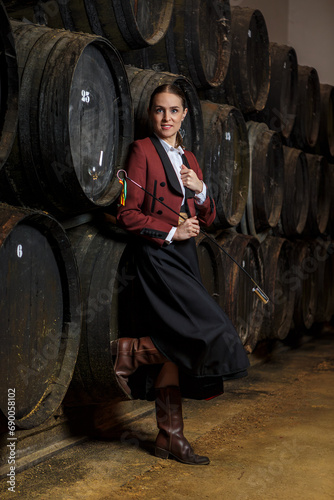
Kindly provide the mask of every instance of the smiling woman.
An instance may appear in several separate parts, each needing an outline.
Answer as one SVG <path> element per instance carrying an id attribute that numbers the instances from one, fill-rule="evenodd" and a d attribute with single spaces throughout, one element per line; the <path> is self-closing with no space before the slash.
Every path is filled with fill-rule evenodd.
<path id="1" fill-rule="evenodd" d="M 181 395 L 195 399 L 206 399 L 221 394 L 224 389 L 224 380 L 246 376 L 249 363 L 241 341 L 230 320 L 212 296 L 207 292 L 201 280 L 195 238 L 199 233 L 201 225 L 208 228 L 214 220 L 216 212 L 214 202 L 208 194 L 199 165 L 194 154 L 184 149 L 180 130 L 182 122 L 188 114 L 185 95 L 176 84 L 159 84 L 153 91 L 149 100 L 148 113 L 153 135 L 134 142 L 130 152 L 127 168 L 129 176 L 137 185 L 129 184 L 125 205 L 120 206 L 117 217 L 119 223 L 126 229 L 138 236 L 135 247 L 135 267 L 140 286 L 139 295 L 142 305 L 137 321 L 142 323 L 146 337 L 131 338 L 131 333 L 112 342 L 112 350 L 114 357 L 114 369 L 118 383 L 127 398 L 155 399 L 159 433 L 156 440 L 155 455 L 161 458 L 167 458 L 171 455 L 181 462 L 194 465 L 202 465 L 210 463 L 208 457 L 196 455 L 183 434 L 182 405 Z M 139 367 L 144 377 L 140 380 L 131 377 Z"/>
<path id="2" fill-rule="evenodd" d="M 154 132 L 160 137 L 162 138 L 172 146 L 175 145 L 177 135 L 188 110 L 185 106 L 185 101 L 180 101 L 177 95 L 165 93 L 158 94 L 153 105 L 153 97 L 149 105 L 149 113 Z"/>
<path id="3" fill-rule="evenodd" d="M 148 119 L 147 106 L 149 102 L 151 94 L 156 87 L 163 84 L 174 84 L 182 90 L 185 98 L 185 106 L 188 110 L 182 125 L 182 129 L 185 133 L 183 140 L 184 146 L 195 154 L 195 155 L 200 166 L 202 162 L 204 135 L 202 114 L 200 100 L 197 92 L 191 81 L 182 75 L 178 75 L 165 72 L 159 72 L 151 70 L 144 70 L 134 67 L 126 66 L 126 70 L 130 86 L 134 110 L 135 123 L 134 138 L 139 139 L 145 138 L 152 133 L 152 125 Z"/>

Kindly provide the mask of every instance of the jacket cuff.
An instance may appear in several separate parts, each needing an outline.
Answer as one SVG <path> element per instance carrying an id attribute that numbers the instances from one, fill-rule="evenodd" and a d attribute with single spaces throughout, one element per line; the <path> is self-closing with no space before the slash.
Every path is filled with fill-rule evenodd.
<path id="1" fill-rule="evenodd" d="M 168 234 L 169 233 L 165 232 L 159 230 L 148 228 L 144 228 L 140 231 L 140 235 L 153 238 L 165 240 L 167 238 Z"/>

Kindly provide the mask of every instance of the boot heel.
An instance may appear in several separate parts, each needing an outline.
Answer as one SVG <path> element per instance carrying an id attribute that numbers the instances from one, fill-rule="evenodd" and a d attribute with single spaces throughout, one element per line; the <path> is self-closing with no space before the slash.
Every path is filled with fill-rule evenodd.
<path id="1" fill-rule="evenodd" d="M 155 450 L 155 455 L 156 457 L 164 459 L 168 459 L 169 455 L 169 452 L 160 448 L 156 447 Z"/>

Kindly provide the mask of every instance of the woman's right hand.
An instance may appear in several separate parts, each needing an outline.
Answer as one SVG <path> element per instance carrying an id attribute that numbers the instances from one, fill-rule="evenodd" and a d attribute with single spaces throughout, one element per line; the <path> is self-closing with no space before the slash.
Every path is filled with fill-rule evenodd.
<path id="1" fill-rule="evenodd" d="M 179 241 L 186 240 L 192 237 L 196 237 L 199 234 L 200 230 L 199 223 L 196 216 L 189 218 L 179 225 L 176 230 L 174 234 L 173 239 L 175 241 Z"/>

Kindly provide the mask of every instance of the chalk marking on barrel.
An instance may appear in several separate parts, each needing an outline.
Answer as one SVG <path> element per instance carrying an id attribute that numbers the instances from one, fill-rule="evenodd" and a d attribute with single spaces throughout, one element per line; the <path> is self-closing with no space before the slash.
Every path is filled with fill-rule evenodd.
<path id="1" fill-rule="evenodd" d="M 82 98 L 80 99 L 84 102 L 89 103 L 90 101 L 90 95 L 89 91 L 82 90 L 81 92 Z"/>

